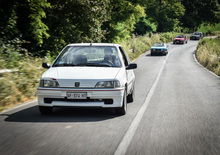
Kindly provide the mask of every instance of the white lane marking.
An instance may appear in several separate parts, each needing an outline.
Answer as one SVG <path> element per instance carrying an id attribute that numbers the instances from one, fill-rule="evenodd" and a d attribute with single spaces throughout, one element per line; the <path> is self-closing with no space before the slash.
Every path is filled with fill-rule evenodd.
<path id="1" fill-rule="evenodd" d="M 9 109 L 4 110 L 1 112 L 0 113 L 0 114 L 4 114 L 8 112 L 12 111 L 19 108 L 26 106 L 30 104 L 32 104 L 36 102 L 37 102 L 37 100 L 33 100 L 31 101 L 27 101 L 29 102 L 22 103 L 16 106 Z"/>
<path id="2" fill-rule="evenodd" d="M 153 95 L 159 80 L 165 65 L 169 55 L 168 53 L 167 55 L 158 74 L 156 79 L 151 88 L 145 100 L 145 101 L 139 110 L 132 122 L 124 136 L 122 140 L 118 146 L 118 147 L 115 152 L 114 155 L 125 155 L 128 147 L 135 133 L 142 118 L 146 110 Z"/>
<path id="3" fill-rule="evenodd" d="M 202 64 L 200 64 L 195 55 L 195 51 L 193 54 L 193 55 L 195 62 L 205 70 L 212 74 L 213 75 L 218 78 L 220 78 L 220 76 L 217 75 L 213 72 L 204 67 Z"/>
<path id="4" fill-rule="evenodd" d="M 65 129 L 69 129 L 73 127 L 71 125 L 67 125 L 66 127 L 65 125 Z"/>

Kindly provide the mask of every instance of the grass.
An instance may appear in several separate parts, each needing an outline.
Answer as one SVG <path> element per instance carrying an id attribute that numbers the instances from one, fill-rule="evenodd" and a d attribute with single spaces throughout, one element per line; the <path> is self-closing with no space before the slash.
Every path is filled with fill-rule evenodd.
<path id="1" fill-rule="evenodd" d="M 217 75 L 220 76 L 220 36 L 216 37 L 218 38 L 205 38 L 200 41 L 198 47 L 197 46 L 196 56 L 199 62 L 205 67 L 213 72 Z"/>
<path id="2" fill-rule="evenodd" d="M 39 78 L 43 71 L 41 67 L 40 67 L 43 60 L 43 59 L 38 58 L 26 57 L 22 59 L 19 60 L 21 61 L 16 62 L 16 67 L 18 71 L 11 73 L 5 73 L 1 75 L 0 80 L 0 111 L 1 111 L 16 104 L 22 103 L 24 102 L 35 98 L 36 90 L 37 87 L 39 82 Z M 0 60 L 4 61 L 1 59 L 0 59 Z"/>

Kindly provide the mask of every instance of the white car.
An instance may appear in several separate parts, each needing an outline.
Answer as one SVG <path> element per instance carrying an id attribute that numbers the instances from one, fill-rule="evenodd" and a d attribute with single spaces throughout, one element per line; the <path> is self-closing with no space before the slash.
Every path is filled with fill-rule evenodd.
<path id="1" fill-rule="evenodd" d="M 51 66 L 47 63 L 43 63 L 42 66 L 49 69 L 44 72 L 40 80 L 40 84 L 37 92 L 39 108 L 41 114 L 47 114 L 51 113 L 54 107 L 92 107 L 115 108 L 117 113 L 122 115 L 126 114 L 127 106 L 127 102 L 133 102 L 134 90 L 135 76 L 133 70 L 138 66 L 134 63 L 130 63 L 129 59 L 121 46 L 117 44 L 97 43 L 82 43 L 80 44 L 70 44 L 65 47 Z"/>

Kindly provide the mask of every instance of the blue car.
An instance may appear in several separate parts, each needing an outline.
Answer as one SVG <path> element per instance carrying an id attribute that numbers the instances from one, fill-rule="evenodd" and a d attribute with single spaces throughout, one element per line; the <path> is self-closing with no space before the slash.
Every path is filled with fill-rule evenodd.
<path id="1" fill-rule="evenodd" d="M 168 53 L 168 46 L 164 43 L 155 43 L 151 48 L 151 55 L 156 55 L 160 54 L 165 55 Z"/>

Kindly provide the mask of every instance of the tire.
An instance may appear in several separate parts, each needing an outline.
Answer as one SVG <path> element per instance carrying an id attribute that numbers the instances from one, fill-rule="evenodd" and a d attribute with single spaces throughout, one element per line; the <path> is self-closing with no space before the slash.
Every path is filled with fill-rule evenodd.
<path id="1" fill-rule="evenodd" d="M 122 107 L 116 108 L 116 113 L 119 115 L 125 115 L 127 110 L 127 93 L 125 89 L 123 100 L 123 104 Z"/>
<path id="2" fill-rule="evenodd" d="M 134 101 L 135 91 L 134 84 L 132 90 L 132 91 L 127 97 L 127 103 L 130 103 Z"/>
<path id="3" fill-rule="evenodd" d="M 53 108 L 51 107 L 49 107 L 39 106 L 39 110 L 42 115 L 47 115 L 52 113 Z"/>
<path id="4" fill-rule="evenodd" d="M 154 53 L 151 52 L 151 56 L 154 56 Z"/>

